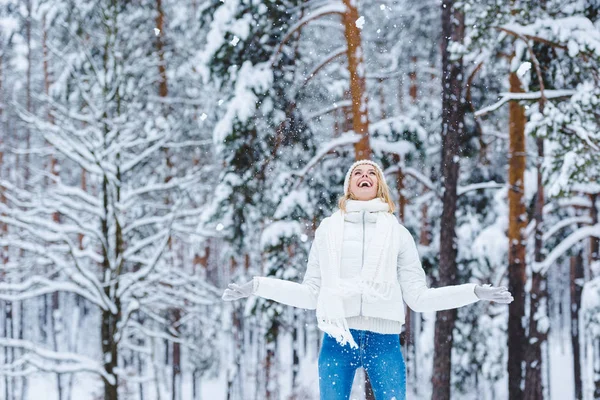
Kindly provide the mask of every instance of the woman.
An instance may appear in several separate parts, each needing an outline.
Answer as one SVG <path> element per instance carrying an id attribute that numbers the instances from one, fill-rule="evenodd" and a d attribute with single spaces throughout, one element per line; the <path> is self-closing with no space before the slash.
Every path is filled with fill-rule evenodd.
<path id="1" fill-rule="evenodd" d="M 301 284 L 267 277 L 257 277 L 243 285 L 230 284 L 223 296 L 223 300 L 233 300 L 254 295 L 297 307 L 316 310 L 318 326 L 325 333 L 318 361 L 319 373 L 320 398 L 327 400 L 349 399 L 356 368 L 363 367 L 368 374 L 376 400 L 393 399 L 405 399 L 406 386 L 405 367 L 398 336 L 405 318 L 403 301 L 416 312 L 435 311 L 457 308 L 483 299 L 508 304 L 514 299 L 505 287 L 496 288 L 471 284 L 456 285 L 433 289 L 428 288 L 415 243 L 409 231 L 401 225 L 393 214 L 394 206 L 381 168 L 371 160 L 360 160 L 351 166 L 345 176 L 344 195 L 339 202 L 339 210 L 321 222 L 310 250 L 306 274 Z"/>

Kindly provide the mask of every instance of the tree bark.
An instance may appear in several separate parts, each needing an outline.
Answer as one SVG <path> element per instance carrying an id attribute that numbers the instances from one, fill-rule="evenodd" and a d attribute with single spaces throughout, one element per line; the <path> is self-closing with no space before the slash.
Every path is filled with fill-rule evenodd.
<path id="1" fill-rule="evenodd" d="M 587 264 L 591 265 L 592 263 L 600 260 L 600 238 L 591 236 L 590 239 L 589 263 Z M 591 203 L 590 215 L 592 220 L 592 225 L 596 225 L 599 221 L 598 216 L 598 209 L 596 204 L 598 197 L 599 193 L 594 193 L 589 195 Z M 593 274 L 590 272 L 590 279 L 593 279 Z"/>
<path id="2" fill-rule="evenodd" d="M 444 187 L 440 239 L 439 287 L 456 284 L 456 275 L 457 271 L 456 260 L 457 251 L 456 246 L 456 226 L 457 192 L 459 169 L 459 159 L 464 126 L 464 109 L 462 89 L 462 81 L 463 69 L 462 59 L 451 60 L 448 48 L 449 40 L 461 43 L 464 36 L 464 16 L 453 8 L 454 0 L 443 0 L 442 5 L 442 114 L 442 158 L 441 173 Z M 432 382 L 432 400 L 449 400 L 451 391 L 450 383 L 451 375 L 451 353 L 453 342 L 453 332 L 457 311 L 456 309 L 438 312 L 436 316 L 434 339 L 434 360 Z"/>
<path id="3" fill-rule="evenodd" d="M 266 347 L 265 370 L 266 387 L 265 398 L 268 400 L 277 399 L 279 398 L 278 377 L 276 365 L 276 354 L 277 340 L 279 333 L 280 324 L 277 318 L 273 318 L 266 335 Z"/>
<path id="4" fill-rule="evenodd" d="M 172 345 L 173 356 L 172 363 L 172 400 L 179 400 L 182 398 L 182 394 L 181 357 L 181 345 L 177 342 L 173 342 Z M 175 332 L 179 335 L 179 328 L 175 324 L 180 321 L 181 315 L 181 311 L 175 307 L 172 311 L 172 317 L 173 328 Z"/>
<path id="5" fill-rule="evenodd" d="M 26 39 L 28 52 L 27 53 L 26 91 L 26 109 L 28 113 L 33 113 L 32 98 L 32 48 L 31 44 L 32 22 L 32 0 L 27 0 L 26 5 L 27 12 L 26 23 Z M 25 134 L 25 142 L 26 150 L 24 158 L 24 169 L 23 167 L 24 179 L 23 186 L 24 188 L 29 179 L 30 163 L 29 153 L 28 152 L 31 146 L 31 133 L 29 128 L 27 125 L 24 130 Z"/>
<path id="6" fill-rule="evenodd" d="M 581 304 L 581 298 L 583 286 L 584 276 L 583 258 L 581 253 L 570 258 L 570 299 L 571 341 L 573 358 L 574 400 L 581 400 L 583 397 L 581 369 L 580 336 L 579 327 L 579 311 Z"/>
<path id="7" fill-rule="evenodd" d="M 525 315 L 525 287 L 526 281 L 525 242 L 522 234 L 527 224 L 524 200 L 524 175 L 526 163 L 525 142 L 525 124 L 526 120 L 524 108 L 515 101 L 509 103 L 509 158 L 508 177 L 509 189 L 508 193 L 509 213 L 508 237 L 509 243 L 508 265 L 509 273 L 509 290 L 515 299 L 509 306 L 508 337 L 508 358 L 509 398 L 514 399 L 523 399 L 522 381 L 524 358 L 527 342 L 525 328 L 522 321 Z M 518 75 L 514 72 L 509 75 L 510 93 L 523 93 Z"/>
<path id="8" fill-rule="evenodd" d="M 547 305 L 547 285 L 546 278 L 539 270 L 533 270 L 530 297 L 529 324 L 529 343 L 526 349 L 526 364 L 524 398 L 528 400 L 541 400 L 547 397 L 547 391 L 544 387 L 542 374 L 544 366 L 542 352 L 547 345 L 548 326 Z M 543 261 L 543 244 L 542 240 L 543 232 L 543 209 L 545 200 L 541 162 L 544 155 L 543 138 L 537 138 L 538 151 L 537 172 L 537 189 L 534 216 L 536 222 L 534 255 L 536 263 Z"/>
<path id="9" fill-rule="evenodd" d="M 362 135 L 360 141 L 355 144 L 356 160 L 371 159 L 371 150 L 369 142 L 369 127 L 365 73 L 363 58 L 363 52 L 361 41 L 360 29 L 356 26 L 356 22 L 359 18 L 358 10 L 356 6 L 356 2 L 351 0 L 342 0 L 346 7 L 346 11 L 343 16 L 343 21 L 345 28 L 345 36 L 347 44 L 347 49 L 348 69 L 350 77 L 350 88 L 352 103 L 352 113 L 353 129 L 355 133 Z"/>
<path id="10" fill-rule="evenodd" d="M 409 88 L 409 95 L 411 100 L 411 104 L 415 105 L 417 102 L 418 87 L 417 74 L 417 56 L 411 57 L 412 64 L 412 68 L 409 74 L 410 85 Z"/>
<path id="11" fill-rule="evenodd" d="M 159 32 L 156 39 L 156 44 L 159 61 L 158 66 L 160 80 L 159 83 L 159 97 L 167 97 L 168 93 L 167 79 L 166 74 L 166 67 L 164 55 L 163 31 L 164 27 L 164 12 L 162 6 L 162 0 L 156 0 L 157 13 L 156 20 L 156 28 L 159 29 Z"/>

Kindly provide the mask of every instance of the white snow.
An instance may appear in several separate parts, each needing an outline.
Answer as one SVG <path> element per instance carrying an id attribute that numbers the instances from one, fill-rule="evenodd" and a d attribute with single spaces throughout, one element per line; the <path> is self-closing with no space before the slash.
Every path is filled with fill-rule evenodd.
<path id="1" fill-rule="evenodd" d="M 360 16 L 355 22 L 355 24 L 357 28 L 362 30 L 364 26 L 365 22 L 365 20 L 364 16 Z"/>

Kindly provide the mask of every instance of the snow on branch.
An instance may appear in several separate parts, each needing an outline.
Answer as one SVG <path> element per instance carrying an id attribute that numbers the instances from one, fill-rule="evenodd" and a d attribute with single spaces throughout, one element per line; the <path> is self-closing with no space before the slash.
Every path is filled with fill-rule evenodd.
<path id="1" fill-rule="evenodd" d="M 595 237 L 600 238 L 600 223 L 592 226 L 588 226 L 580 228 L 571 234 L 557 245 L 542 262 L 534 262 L 532 266 L 532 270 L 545 274 L 551 265 L 553 264 L 577 243 L 589 237 Z"/>
<path id="2" fill-rule="evenodd" d="M 101 376 L 112 384 L 115 384 L 114 377 L 106 373 L 105 369 L 96 361 L 75 353 L 63 352 L 65 351 L 57 352 L 43 348 L 32 342 L 24 340 L 14 339 L 0 338 L 0 347 L 20 348 L 26 351 L 19 362 L 15 362 L 15 366 L 29 364 L 35 367 L 38 371 L 64 373 L 91 372 Z M 6 366 L 0 366 L 0 375 L 2 375 Z"/>
<path id="3" fill-rule="evenodd" d="M 84 297 L 100 307 L 101 309 L 115 311 L 116 307 L 112 301 L 108 298 L 102 289 L 102 287 L 95 277 L 87 271 L 81 268 L 77 260 L 74 262 L 76 273 L 73 270 L 72 265 L 61 259 L 52 251 L 44 246 L 37 245 L 33 243 L 16 240 L 12 239 L 0 239 L 0 246 L 10 246 L 30 252 L 37 255 L 42 259 L 47 259 L 69 277 L 77 291 L 69 286 L 64 286 L 65 282 L 47 281 L 50 285 L 47 293 L 52 293 L 58 291 L 68 291 L 76 293 Z M 21 290 L 16 286 L 2 288 L 0 285 L 0 290 Z M 39 281 L 37 282 L 32 279 L 31 283 L 41 283 L 46 278 L 33 277 Z M 38 292 L 36 296 L 45 294 L 45 292 Z M 22 285 L 28 283 L 26 280 Z M 27 298 L 30 298 L 27 292 Z"/>
<path id="4" fill-rule="evenodd" d="M 580 16 L 570 16 L 572 17 L 539 19 L 532 24 L 523 26 L 515 23 L 508 24 L 495 28 L 511 35 L 525 38 L 534 42 L 543 43 L 553 47 L 561 48 L 567 51 L 570 57 L 574 57 L 580 54 L 598 59 L 600 56 L 600 33 L 588 18 Z"/>
<path id="5" fill-rule="evenodd" d="M 577 216 L 569 218 L 562 219 L 556 223 L 552 225 L 548 231 L 543 233 L 542 241 L 545 242 L 551 238 L 555 234 L 562 229 L 573 224 L 584 224 L 588 225 L 593 223 L 593 219 L 589 216 L 585 215 L 583 216 Z"/>
<path id="6" fill-rule="evenodd" d="M 39 276 L 35 276 L 19 283 L 0 283 L 0 300 L 8 301 L 12 302 L 16 301 L 20 301 L 58 292 L 68 292 L 77 294 L 95 304 L 102 309 L 107 309 L 101 300 L 80 286 L 70 282 L 63 282 L 54 280 L 50 280 Z"/>
<path id="7" fill-rule="evenodd" d="M 164 146 L 165 143 L 170 139 L 169 135 L 165 135 L 159 140 L 155 143 L 147 148 L 141 153 L 132 159 L 122 165 L 120 169 L 123 174 L 127 173 L 143 161 L 147 159 L 150 155 L 154 153 Z"/>
<path id="8" fill-rule="evenodd" d="M 127 284 L 123 284 L 119 289 L 118 294 L 119 298 L 125 295 L 133 286 L 137 282 L 145 280 L 155 269 L 162 255 L 164 250 L 169 242 L 170 234 L 170 226 L 172 223 L 172 219 L 167 228 L 162 230 L 157 234 L 150 237 L 159 239 L 160 236 L 164 236 L 161 243 L 158 244 L 154 253 L 150 259 L 146 261 L 145 266 L 136 272 L 127 275 L 125 276 L 131 281 Z M 143 245 L 138 245 L 131 249 L 131 254 L 140 250 Z M 144 246 L 155 242 L 154 239 L 151 241 L 147 240 L 141 241 Z M 129 252 L 130 249 L 126 250 Z"/>
<path id="9" fill-rule="evenodd" d="M 181 177 L 175 177 L 167 182 L 147 183 L 138 188 L 125 190 L 123 191 L 121 201 L 115 206 L 122 211 L 132 208 L 134 202 L 139 200 L 139 197 L 150 193 L 166 191 L 179 188 L 183 186 L 199 182 L 201 178 L 198 174 L 191 173 Z"/>
<path id="10" fill-rule="evenodd" d="M 470 191 L 484 189 L 499 189 L 507 186 L 505 183 L 498 183 L 494 181 L 490 181 L 488 182 L 484 182 L 472 184 L 464 186 L 457 187 L 457 195 L 460 196 Z"/>
<path id="11" fill-rule="evenodd" d="M 502 98 L 500 100 L 493 104 L 475 112 L 475 117 L 480 117 L 496 110 L 509 101 L 532 100 L 538 100 L 542 98 L 542 93 L 538 91 L 539 92 L 517 93 L 501 93 Z M 568 97 L 573 95 L 577 92 L 573 90 L 545 90 L 543 94 L 544 98 L 549 99 Z"/>
<path id="12" fill-rule="evenodd" d="M 145 336 L 154 338 L 163 339 L 173 343 L 178 343 L 185 347 L 186 347 L 195 352 L 202 352 L 202 349 L 197 347 L 191 341 L 187 341 L 173 335 L 169 335 L 168 333 L 157 331 L 152 330 L 145 327 L 141 324 L 135 320 L 131 320 L 131 325 L 130 329 L 137 330 Z"/>
<path id="13" fill-rule="evenodd" d="M 223 150 L 223 144 L 226 139 L 232 132 L 236 121 L 242 124 L 246 124 L 257 112 L 259 104 L 259 99 L 258 95 L 268 92 L 273 83 L 273 72 L 270 67 L 264 63 L 254 65 L 249 61 L 245 61 L 241 67 L 237 74 L 233 96 L 228 102 L 225 113 L 216 124 L 213 131 L 213 142 L 215 146 L 215 150 L 220 154 Z"/>
<path id="14" fill-rule="evenodd" d="M 393 142 L 388 141 L 384 139 L 370 137 L 369 141 L 373 150 L 378 153 L 383 153 L 383 152 L 395 154 L 402 156 L 415 151 L 415 147 L 414 144 L 406 140 L 400 140 Z"/>

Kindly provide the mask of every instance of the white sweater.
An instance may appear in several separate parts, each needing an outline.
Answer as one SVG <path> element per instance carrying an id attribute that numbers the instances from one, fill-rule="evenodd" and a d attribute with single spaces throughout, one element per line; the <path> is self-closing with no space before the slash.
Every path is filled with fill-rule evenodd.
<path id="1" fill-rule="evenodd" d="M 390 300 L 371 303 L 364 301 L 363 296 L 359 295 L 344 299 L 344 313 L 350 328 L 389 334 L 399 334 L 405 318 L 403 299 L 415 312 L 436 311 L 456 308 L 479 301 L 474 292 L 475 284 L 466 284 L 432 289 L 427 287 L 426 276 L 421 264 L 415 243 L 409 231 L 400 224 L 400 250 L 397 256 L 397 284 Z M 284 304 L 307 309 L 316 309 L 321 281 L 321 267 L 319 261 L 317 236 L 310 249 L 306 274 L 302 284 L 268 277 L 255 277 L 256 295 Z M 350 278 L 359 275 L 362 267 L 364 251 L 375 229 L 376 213 L 360 207 L 358 211 L 344 213 L 344 229 L 342 249 L 341 278 Z"/>

